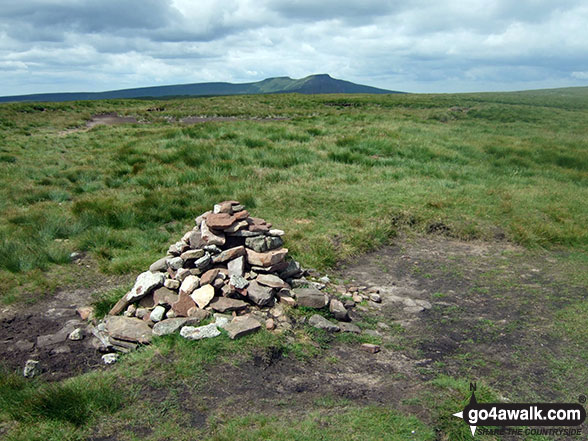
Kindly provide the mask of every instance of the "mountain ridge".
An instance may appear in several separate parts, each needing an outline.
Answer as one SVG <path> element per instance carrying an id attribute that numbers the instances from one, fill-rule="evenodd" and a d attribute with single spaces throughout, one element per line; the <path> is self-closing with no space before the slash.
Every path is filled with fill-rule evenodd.
<path id="1" fill-rule="evenodd" d="M 96 92 L 43 93 L 0 97 L 0 102 L 28 102 L 39 101 L 54 102 L 130 98 L 163 98 L 176 97 L 263 94 L 293 93 L 310 94 L 345 93 L 389 94 L 403 92 L 387 90 L 359 84 L 333 78 L 328 74 L 315 74 L 299 79 L 293 79 L 287 76 L 267 78 L 258 82 L 242 83 L 217 82 L 195 83 L 135 88 Z"/>

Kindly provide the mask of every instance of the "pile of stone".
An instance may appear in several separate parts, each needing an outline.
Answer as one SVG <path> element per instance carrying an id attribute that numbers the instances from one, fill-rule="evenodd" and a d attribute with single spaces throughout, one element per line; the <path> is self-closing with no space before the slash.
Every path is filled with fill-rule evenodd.
<path id="1" fill-rule="evenodd" d="M 148 270 L 138 276 L 132 289 L 120 299 L 103 322 L 91 330 L 103 345 L 102 349 L 128 352 L 140 344 L 148 344 L 154 334 L 159 336 L 179 332 L 183 337 L 196 340 L 220 335 L 219 327 L 225 330 L 232 339 L 257 331 L 264 325 L 268 329 L 292 327 L 284 311 L 284 305 L 328 308 L 338 320 L 349 321 L 349 316 L 344 304 L 336 299 L 331 299 L 321 289 L 325 284 L 307 281 L 299 264 L 288 256 L 288 250 L 282 246 L 284 231 L 277 229 L 263 219 L 252 217 L 242 204 L 236 201 L 226 201 L 214 206 L 213 211 L 209 211 L 196 218 L 196 226 L 179 241 L 169 247 L 167 255 L 153 263 Z M 316 315 L 311 324 L 333 329 L 340 326 Z M 208 317 L 215 320 L 206 326 L 195 326 Z"/>

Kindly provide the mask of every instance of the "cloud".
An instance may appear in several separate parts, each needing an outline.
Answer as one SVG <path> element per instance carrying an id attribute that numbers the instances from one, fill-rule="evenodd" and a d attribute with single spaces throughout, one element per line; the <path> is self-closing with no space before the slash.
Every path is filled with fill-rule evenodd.
<path id="1" fill-rule="evenodd" d="M 203 81 L 255 81 L 265 77 L 286 75 L 297 77 L 326 72 L 336 77 L 395 90 L 428 91 L 490 90 L 586 84 L 588 68 L 588 5 L 579 0 L 523 0 L 516 2 L 505 0 L 387 1 L 317 0 L 198 0 L 103 0 L 99 2 L 80 0 L 22 0 L 5 4 L 0 10 L 0 95 L 49 91 L 98 90 Z"/>

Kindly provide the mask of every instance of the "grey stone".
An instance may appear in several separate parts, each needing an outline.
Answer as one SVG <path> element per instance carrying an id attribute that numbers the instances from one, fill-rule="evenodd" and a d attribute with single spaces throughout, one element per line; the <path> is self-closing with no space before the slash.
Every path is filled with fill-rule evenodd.
<path id="1" fill-rule="evenodd" d="M 280 289 L 285 288 L 289 288 L 290 286 L 280 278 L 278 276 L 271 274 L 261 274 L 257 276 L 256 280 L 258 283 L 268 287 Z"/>
<path id="2" fill-rule="evenodd" d="M 212 338 L 217 336 L 221 334 L 214 323 L 200 327 L 186 326 L 182 327 L 180 334 L 182 337 L 193 340 L 198 340 L 206 338 Z"/>
<path id="3" fill-rule="evenodd" d="M 224 329 L 228 332 L 228 334 L 231 339 L 235 339 L 258 331 L 261 327 L 261 323 L 255 319 L 249 316 L 238 316 L 233 319 L 229 324 L 225 325 Z"/>
<path id="4" fill-rule="evenodd" d="M 175 279 L 181 283 L 182 282 L 186 279 L 185 278 L 191 275 L 190 269 L 182 268 L 178 270 L 175 276 Z"/>
<path id="5" fill-rule="evenodd" d="M 146 322 L 137 318 L 130 318 L 119 316 L 110 316 L 105 319 L 106 330 L 110 336 L 122 340 L 140 343 L 150 343 L 152 334 L 151 329 Z"/>
<path id="6" fill-rule="evenodd" d="M 31 351 L 34 347 L 34 342 L 26 340 L 17 340 L 14 345 L 19 351 L 26 352 Z"/>
<path id="7" fill-rule="evenodd" d="M 76 328 L 69 334 L 68 339 L 74 341 L 78 341 L 83 339 L 84 338 L 84 334 L 81 328 Z"/>
<path id="8" fill-rule="evenodd" d="M 273 289 L 268 287 L 263 286 L 259 284 L 255 281 L 252 281 L 249 285 L 247 289 L 247 294 L 249 299 L 259 306 L 264 306 L 270 304 L 273 298 Z"/>
<path id="9" fill-rule="evenodd" d="M 356 324 L 347 322 L 341 322 L 338 324 L 341 330 L 341 332 L 346 332 L 358 334 L 361 334 L 361 329 Z"/>
<path id="10" fill-rule="evenodd" d="M 200 224 L 202 238 L 208 245 L 212 245 L 223 246 L 226 241 L 225 235 L 220 232 L 216 232 L 212 230 L 207 226 L 206 221 L 202 221 L 201 226 Z"/>
<path id="11" fill-rule="evenodd" d="M 165 278 L 163 273 L 147 271 L 147 272 L 142 273 L 138 276 L 134 285 L 130 292 L 126 296 L 126 300 L 130 303 L 139 300 L 151 292 L 155 289 L 163 285 Z"/>
<path id="12" fill-rule="evenodd" d="M 331 322 L 322 316 L 318 314 L 313 314 L 315 315 L 311 316 L 308 323 L 312 326 L 319 329 L 323 329 L 329 332 L 336 332 L 340 331 L 340 327 L 338 325 Z"/>
<path id="13" fill-rule="evenodd" d="M 272 250 L 281 247 L 283 244 L 283 240 L 278 236 L 269 236 L 265 238 L 266 248 L 268 250 Z"/>
<path id="14" fill-rule="evenodd" d="M 242 277 L 237 275 L 231 275 L 230 278 L 230 283 L 234 288 L 239 289 L 243 289 L 247 287 L 249 285 L 249 281 Z"/>
<path id="15" fill-rule="evenodd" d="M 240 256 L 228 262 L 227 265 L 229 276 L 235 275 L 238 276 L 243 276 L 245 267 L 245 258 L 244 256 Z"/>
<path id="16" fill-rule="evenodd" d="M 213 261 L 215 264 L 222 263 L 226 262 L 245 255 L 245 246 L 238 246 L 223 251 L 214 258 Z"/>
<path id="17" fill-rule="evenodd" d="M 323 293 L 315 288 L 298 288 L 291 291 L 295 296 L 298 305 L 301 306 L 313 308 L 323 308 L 327 306 L 329 302 L 328 296 Z"/>
<path id="18" fill-rule="evenodd" d="M 184 263 L 184 260 L 180 257 L 178 257 L 168 258 L 167 263 L 168 267 L 175 271 L 183 267 Z"/>
<path id="19" fill-rule="evenodd" d="M 336 299 L 331 299 L 329 305 L 329 310 L 334 317 L 339 321 L 350 321 L 349 315 L 347 310 L 344 306 L 342 302 Z"/>
<path id="20" fill-rule="evenodd" d="M 249 237 L 245 239 L 245 243 L 246 247 L 251 249 L 259 253 L 267 251 L 266 241 L 265 240 L 265 236 L 255 236 L 253 237 Z"/>
<path id="21" fill-rule="evenodd" d="M 180 257 L 185 261 L 198 259 L 205 255 L 206 252 L 202 249 L 192 249 L 182 253 Z"/>
<path id="22" fill-rule="evenodd" d="M 153 326 L 152 332 L 154 335 L 161 336 L 175 333 L 183 326 L 187 324 L 188 318 L 171 318 L 160 321 Z"/>
<path id="23" fill-rule="evenodd" d="M 281 278 L 285 280 L 299 275 L 302 271 L 300 265 L 297 261 L 291 260 L 290 259 L 287 263 L 287 267 L 282 271 L 279 274 Z"/>
<path id="24" fill-rule="evenodd" d="M 324 276 L 319 279 L 320 282 L 326 284 L 330 283 L 330 278 L 328 276 Z"/>
<path id="25" fill-rule="evenodd" d="M 208 267 L 212 263 L 212 259 L 211 255 L 207 252 L 203 256 L 195 261 L 195 266 L 199 269 L 204 269 Z"/>
<path id="26" fill-rule="evenodd" d="M 369 293 L 369 299 L 373 302 L 377 303 L 381 303 L 382 301 L 381 297 L 379 294 L 375 293 L 371 293 L 370 295 Z"/>
<path id="27" fill-rule="evenodd" d="M 260 232 L 256 232 L 245 230 L 239 230 L 233 233 L 227 233 L 228 236 L 237 237 L 244 237 L 248 238 L 249 237 L 262 236 L 264 235 Z"/>
<path id="28" fill-rule="evenodd" d="M 149 271 L 154 272 L 162 272 L 166 271 L 167 267 L 167 262 L 168 258 L 167 257 L 163 257 L 150 265 L 149 270 Z"/>
<path id="29" fill-rule="evenodd" d="M 106 364 L 108 365 L 113 364 L 118 360 L 118 354 L 112 353 L 107 353 L 109 354 L 104 354 L 102 357 L 102 361 Z"/>
<path id="30" fill-rule="evenodd" d="M 157 305 L 153 310 L 150 315 L 150 320 L 156 323 L 162 320 L 164 316 L 166 311 L 164 307 L 160 305 Z"/>
<path id="31" fill-rule="evenodd" d="M 283 230 L 277 229 L 270 229 L 268 233 L 271 236 L 281 236 L 285 235 L 285 232 Z"/>
<path id="32" fill-rule="evenodd" d="M 41 370 L 39 365 L 39 361 L 30 359 L 26 361 L 25 366 L 23 372 L 24 377 L 28 378 L 32 378 L 40 374 Z"/>
<path id="33" fill-rule="evenodd" d="M 204 248 L 203 249 L 208 252 L 212 255 L 216 255 L 222 252 L 222 249 L 215 245 L 206 245 L 202 247 Z"/>
<path id="34" fill-rule="evenodd" d="M 249 304 L 241 300 L 224 297 L 217 297 L 211 301 L 210 305 L 213 310 L 223 313 L 229 311 L 239 311 L 247 308 Z"/>

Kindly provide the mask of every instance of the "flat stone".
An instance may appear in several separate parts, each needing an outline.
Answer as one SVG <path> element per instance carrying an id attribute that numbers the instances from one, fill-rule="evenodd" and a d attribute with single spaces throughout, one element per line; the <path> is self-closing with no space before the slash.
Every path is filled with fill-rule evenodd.
<path id="1" fill-rule="evenodd" d="M 247 230 L 239 230 L 233 233 L 227 233 L 228 236 L 237 237 L 246 237 L 244 238 L 250 237 L 261 236 L 264 234 L 260 232 L 255 232 Z"/>
<path id="2" fill-rule="evenodd" d="M 200 281 L 201 285 L 212 284 L 215 279 L 219 273 L 219 269 L 218 268 L 214 268 L 205 272 L 201 277 Z"/>
<path id="3" fill-rule="evenodd" d="M 209 243 L 203 239 L 200 229 L 196 229 L 191 231 L 188 238 L 188 242 L 191 248 L 194 249 L 201 249 L 206 245 Z"/>
<path id="4" fill-rule="evenodd" d="M 261 329 L 261 323 L 255 319 L 250 316 L 238 316 L 233 319 L 229 324 L 225 325 L 225 329 L 231 339 L 235 339 L 255 332 Z"/>
<path id="5" fill-rule="evenodd" d="M 168 258 L 167 257 L 163 257 L 150 265 L 149 270 L 149 271 L 154 272 L 162 272 L 166 271 L 167 267 L 167 262 Z"/>
<path id="6" fill-rule="evenodd" d="M 205 222 L 208 227 L 215 230 L 223 230 L 229 227 L 236 221 L 235 217 L 227 213 L 214 213 L 207 216 Z"/>
<path id="7" fill-rule="evenodd" d="M 298 288 L 291 291 L 295 296 L 298 305 L 300 306 L 312 308 L 323 308 L 327 306 L 329 302 L 328 296 L 323 293 L 315 288 Z"/>
<path id="8" fill-rule="evenodd" d="M 249 299 L 259 306 L 263 306 L 267 305 L 272 302 L 273 296 L 273 289 L 259 284 L 255 281 L 251 281 L 247 289 L 247 295 Z"/>
<path id="9" fill-rule="evenodd" d="M 288 252 L 288 249 L 284 248 L 274 250 L 263 253 L 258 253 L 252 250 L 248 249 L 246 250 L 247 254 L 247 262 L 251 265 L 266 267 L 282 262 L 285 258 Z"/>
<path id="10" fill-rule="evenodd" d="M 230 282 L 229 282 L 231 286 L 237 289 L 242 289 L 247 288 L 248 284 L 249 286 L 249 281 L 242 277 L 237 275 L 231 275 L 230 278 Z"/>
<path id="11" fill-rule="evenodd" d="M 248 227 L 248 223 L 244 220 L 240 221 L 238 220 L 229 227 L 224 230 L 225 233 L 234 233 L 240 230 L 244 229 Z"/>
<path id="12" fill-rule="evenodd" d="M 180 294 L 184 293 L 189 295 L 190 294 L 199 286 L 200 282 L 200 278 L 194 275 L 188 275 L 184 280 L 181 285 L 180 288 Z"/>
<path id="13" fill-rule="evenodd" d="M 170 306 L 174 303 L 179 299 L 179 295 L 175 292 L 165 287 L 161 287 L 156 290 L 153 294 L 153 299 L 154 305 L 170 305 Z"/>
<path id="14" fill-rule="evenodd" d="M 374 354 L 380 351 L 380 347 L 379 345 L 364 343 L 360 346 L 360 349 L 366 352 Z"/>
<path id="15" fill-rule="evenodd" d="M 224 201 L 219 204 L 215 204 L 213 208 L 213 213 L 217 214 L 219 213 L 223 213 L 232 214 L 233 210 L 232 205 L 230 201 Z"/>
<path id="16" fill-rule="evenodd" d="M 231 248 L 221 252 L 221 253 L 213 258 L 213 262 L 216 264 L 226 262 L 245 255 L 245 246 L 236 246 L 238 247 Z"/>
<path id="17" fill-rule="evenodd" d="M 252 224 L 254 225 L 249 225 L 249 231 L 256 232 L 265 233 L 269 232 L 270 227 L 267 225 L 262 225 Z"/>
<path id="18" fill-rule="evenodd" d="M 82 329 L 80 328 L 76 328 L 68 335 L 68 339 L 72 341 L 79 341 L 83 339 L 84 338 L 84 334 Z"/>
<path id="19" fill-rule="evenodd" d="M 347 310 L 341 301 L 335 299 L 331 299 L 329 305 L 329 310 L 334 317 L 339 321 L 350 321 L 349 315 Z"/>
<path id="20" fill-rule="evenodd" d="M 179 300 L 172 304 L 172 309 L 178 317 L 184 317 L 188 316 L 188 312 L 191 308 L 196 306 L 196 304 L 192 298 L 187 294 L 180 292 L 178 299 Z"/>
<path id="21" fill-rule="evenodd" d="M 208 226 L 206 221 L 203 221 L 201 225 L 201 232 L 202 240 L 209 245 L 213 245 L 222 246 L 225 244 L 226 240 L 225 235 L 221 232 L 216 232 L 211 230 Z"/>
<path id="22" fill-rule="evenodd" d="M 32 378 L 40 374 L 41 373 L 41 369 L 39 363 L 39 361 L 30 359 L 26 361 L 25 366 L 23 370 L 23 373 L 24 377 L 28 378 Z"/>
<path id="23" fill-rule="evenodd" d="M 324 317 L 318 314 L 313 314 L 315 315 L 311 316 L 308 322 L 310 325 L 316 328 L 325 330 L 329 332 L 336 332 L 340 331 L 340 327 L 336 324 L 335 324 L 328 320 Z"/>
<path id="24" fill-rule="evenodd" d="M 381 303 L 382 301 L 381 297 L 379 294 L 375 293 L 371 293 L 370 295 L 369 293 L 369 299 L 373 302 L 377 303 Z"/>
<path id="25" fill-rule="evenodd" d="M 223 313 L 229 311 L 239 311 L 245 309 L 249 306 L 248 303 L 241 300 L 224 297 L 216 297 L 211 301 L 210 305 L 212 309 L 218 312 Z"/>
<path id="26" fill-rule="evenodd" d="M 203 309 L 208 305 L 213 298 L 215 293 L 215 289 L 212 285 L 208 284 L 201 287 L 197 289 L 192 293 L 190 297 L 192 298 L 199 308 Z"/>
<path id="27" fill-rule="evenodd" d="M 279 289 L 284 288 L 289 288 L 290 286 L 280 278 L 278 276 L 271 274 L 261 274 L 257 276 L 256 280 L 259 284 L 273 288 Z"/>
<path id="28" fill-rule="evenodd" d="M 235 212 L 234 211 L 233 215 L 237 221 L 243 221 L 249 217 L 249 212 L 246 210 L 243 210 Z"/>
<path id="29" fill-rule="evenodd" d="M 211 255 L 209 253 L 205 253 L 202 257 L 196 260 L 194 264 L 198 269 L 203 270 L 210 266 L 212 259 Z"/>
<path id="30" fill-rule="evenodd" d="M 271 236 L 275 236 L 280 237 L 286 234 L 285 233 L 283 230 L 277 229 L 270 229 L 268 233 Z"/>
<path id="31" fill-rule="evenodd" d="M 150 320 L 156 323 L 162 320 L 164 316 L 166 311 L 164 307 L 160 305 L 157 305 L 153 310 L 150 315 Z"/>
<path id="32" fill-rule="evenodd" d="M 220 335 L 221 333 L 218 329 L 214 323 L 200 327 L 186 326 L 182 327 L 180 331 L 180 335 L 184 338 L 194 340 L 198 340 L 206 338 L 212 338 Z"/>
<path id="33" fill-rule="evenodd" d="M 151 293 L 139 300 L 139 307 L 146 308 L 153 308 L 156 304 L 154 300 L 154 293 Z M 130 307 L 135 305 L 132 305 L 131 304 L 127 310 L 128 311 Z M 157 289 L 162 289 L 160 288 L 159 288 Z"/>
<path id="34" fill-rule="evenodd" d="M 241 256 L 229 261 L 227 264 L 227 268 L 230 276 L 234 275 L 239 276 L 243 276 L 245 268 L 245 256 Z"/>
<path id="35" fill-rule="evenodd" d="M 93 318 L 94 314 L 94 308 L 90 306 L 85 306 L 77 309 L 76 311 L 79 315 L 82 320 L 90 320 Z"/>
<path id="36" fill-rule="evenodd" d="M 266 244 L 266 237 L 261 235 L 259 236 L 247 237 L 245 240 L 245 246 L 250 249 L 260 253 L 264 252 L 268 250 Z"/>
<path id="37" fill-rule="evenodd" d="M 205 255 L 205 250 L 203 249 L 192 249 L 182 253 L 180 257 L 185 261 L 198 259 Z"/>
<path id="38" fill-rule="evenodd" d="M 291 306 L 293 307 L 297 305 L 297 303 L 295 299 L 287 295 L 280 295 L 278 300 L 286 305 Z"/>
<path id="39" fill-rule="evenodd" d="M 185 268 L 181 268 L 176 272 L 175 279 L 181 283 L 182 282 L 186 279 L 185 278 L 191 274 L 190 269 Z"/>
<path id="40" fill-rule="evenodd" d="M 338 323 L 338 324 L 341 330 L 341 332 L 346 332 L 358 334 L 361 334 L 361 329 L 355 324 L 353 323 L 343 322 Z"/>
<path id="41" fill-rule="evenodd" d="M 122 340 L 145 344 L 150 343 L 152 334 L 151 329 L 144 321 L 137 318 L 131 318 L 119 316 L 108 316 L 105 321 L 106 330 L 110 336 Z"/>
<path id="42" fill-rule="evenodd" d="M 203 309 L 199 309 L 196 305 L 188 310 L 187 316 L 191 321 L 187 323 L 189 325 L 196 324 L 208 317 L 210 314 L 209 312 Z"/>
<path id="43" fill-rule="evenodd" d="M 281 278 L 285 280 L 294 277 L 298 276 L 302 271 L 300 265 L 297 261 L 293 260 L 289 260 L 288 262 L 287 260 L 287 265 L 279 274 Z"/>
<path id="44" fill-rule="evenodd" d="M 278 263 L 267 267 L 253 266 L 251 268 L 252 271 L 259 273 L 281 273 L 288 265 L 288 264 L 285 259 L 284 261 Z M 283 278 L 280 274 L 280 276 L 283 280 Z"/>
<path id="45" fill-rule="evenodd" d="M 187 323 L 188 319 L 186 318 L 169 318 L 156 323 L 153 328 L 151 332 L 155 335 L 160 336 L 172 334 L 176 332 Z"/>
<path id="46" fill-rule="evenodd" d="M 65 323 L 65 324 L 60 330 L 53 334 L 38 336 L 36 342 L 37 348 L 42 348 L 64 342 L 68 339 L 69 334 L 75 330 L 81 323 L 79 320 L 71 320 Z"/>
<path id="47" fill-rule="evenodd" d="M 137 301 L 151 292 L 155 289 L 163 285 L 165 278 L 163 273 L 147 271 L 147 272 L 142 273 L 138 276 L 134 285 L 130 292 L 126 296 L 126 300 L 130 303 Z"/>

